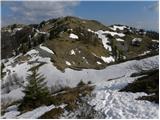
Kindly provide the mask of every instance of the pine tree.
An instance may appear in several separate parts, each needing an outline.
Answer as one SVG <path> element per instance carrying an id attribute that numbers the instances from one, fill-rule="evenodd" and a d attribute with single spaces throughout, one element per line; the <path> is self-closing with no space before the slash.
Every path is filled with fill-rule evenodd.
<path id="1" fill-rule="evenodd" d="M 35 108 L 44 104 L 50 104 L 51 96 L 48 89 L 46 85 L 46 82 L 44 82 L 45 79 L 43 75 L 41 75 L 38 73 L 36 68 L 35 68 L 31 71 L 32 73 L 27 76 L 27 80 L 30 82 L 26 85 L 28 86 L 25 86 L 23 91 L 25 94 L 24 98 L 21 105 L 20 106 L 20 110 L 23 110 L 25 108 Z"/>

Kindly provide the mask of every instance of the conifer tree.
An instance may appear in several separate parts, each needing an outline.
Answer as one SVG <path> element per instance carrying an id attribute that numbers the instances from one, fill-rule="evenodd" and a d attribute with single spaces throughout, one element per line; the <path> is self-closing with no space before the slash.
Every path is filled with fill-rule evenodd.
<path id="1" fill-rule="evenodd" d="M 33 67 L 35 69 L 32 69 L 31 74 L 30 73 L 27 77 L 28 83 L 25 87 L 24 85 L 24 89 L 23 91 L 25 95 L 21 105 L 20 106 L 20 110 L 22 107 L 22 109 L 26 107 L 35 108 L 44 104 L 50 104 L 51 96 L 44 80 L 45 80 L 44 76 L 39 74 L 37 71 L 37 69 Z"/>

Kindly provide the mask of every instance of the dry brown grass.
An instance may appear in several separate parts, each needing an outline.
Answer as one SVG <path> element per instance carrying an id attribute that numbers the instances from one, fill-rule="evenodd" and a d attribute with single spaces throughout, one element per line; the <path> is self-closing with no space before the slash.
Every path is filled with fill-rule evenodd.
<path id="1" fill-rule="evenodd" d="M 84 85 L 75 87 L 76 88 L 69 88 L 64 91 L 62 91 L 58 93 L 55 94 L 52 98 L 54 101 L 55 99 L 55 105 L 67 104 L 63 109 L 59 107 L 59 108 L 52 109 L 52 110 L 46 113 L 42 116 L 39 118 L 46 119 L 58 119 L 60 115 L 65 111 L 63 110 L 72 111 L 73 111 L 78 108 L 78 106 L 77 102 L 80 102 L 80 98 L 86 96 L 86 95 L 90 95 L 92 91 L 94 88 L 94 86 L 90 86 L 87 84 Z"/>
<path id="2" fill-rule="evenodd" d="M 67 68 L 70 67 L 68 68 L 76 69 L 80 70 L 84 68 L 89 69 L 101 69 L 105 67 L 106 65 L 106 64 L 101 58 L 97 58 L 101 56 L 105 56 L 109 55 L 109 54 L 102 45 L 101 43 L 100 43 L 95 46 L 94 46 L 91 44 L 85 44 L 81 41 L 75 40 L 70 40 L 59 38 L 55 40 L 48 41 L 46 45 L 47 45 L 48 49 L 49 48 L 55 52 L 55 56 L 53 56 L 52 60 L 55 66 L 59 69 L 63 71 Z M 74 50 L 76 55 L 71 55 L 71 50 Z M 70 66 L 66 64 L 66 61 L 70 62 L 71 64 Z M 97 64 L 97 61 L 99 61 L 102 63 L 101 65 Z M 84 56 L 85 58 L 85 59 L 83 58 Z M 97 55 L 98 57 L 96 57 Z"/>
<path id="3" fill-rule="evenodd" d="M 31 57 L 29 55 L 23 56 L 25 55 L 22 55 L 18 57 L 14 60 L 18 62 L 23 62 L 28 61 Z"/>
<path id="4" fill-rule="evenodd" d="M 59 107 L 60 108 L 55 108 L 41 116 L 40 119 L 58 119 L 61 114 L 62 114 L 64 110 L 63 109 Z"/>

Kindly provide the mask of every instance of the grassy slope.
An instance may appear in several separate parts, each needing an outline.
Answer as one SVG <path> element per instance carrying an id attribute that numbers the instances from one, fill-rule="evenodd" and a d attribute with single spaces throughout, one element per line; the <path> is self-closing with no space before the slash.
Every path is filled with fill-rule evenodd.
<path id="1" fill-rule="evenodd" d="M 57 56 L 53 57 L 54 64 L 60 69 L 63 70 L 67 67 L 70 67 L 74 69 L 89 68 L 95 68 L 97 69 L 104 68 L 105 64 L 102 59 L 99 58 L 94 56 L 93 53 L 100 57 L 101 56 L 109 56 L 109 54 L 105 49 L 100 42 L 95 46 L 91 44 L 85 44 L 81 41 L 75 40 L 73 40 L 68 37 L 69 38 L 65 37 L 67 38 L 59 38 L 52 40 L 51 40 L 46 43 L 47 47 L 54 51 L 56 55 Z M 70 66 L 66 65 L 65 61 L 67 61 L 71 63 L 72 65 Z M 71 50 L 75 50 L 74 51 L 76 55 L 71 55 Z M 103 64 L 99 65 L 97 64 L 97 61 L 101 62 Z M 83 58 L 84 56 L 85 58 L 85 59 Z M 86 61 L 87 59 L 88 63 Z"/>

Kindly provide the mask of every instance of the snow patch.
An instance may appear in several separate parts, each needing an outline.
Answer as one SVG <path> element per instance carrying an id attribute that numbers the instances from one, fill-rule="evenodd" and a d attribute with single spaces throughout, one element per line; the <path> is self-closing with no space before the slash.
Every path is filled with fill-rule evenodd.
<path id="1" fill-rule="evenodd" d="M 14 28 L 15 31 L 19 31 L 23 29 L 24 28 Z"/>
<path id="2" fill-rule="evenodd" d="M 108 63 L 113 62 L 115 61 L 113 57 L 112 56 L 108 57 L 101 56 L 101 58 L 103 61 Z"/>
<path id="3" fill-rule="evenodd" d="M 103 34 L 109 34 L 113 36 L 118 35 L 116 36 L 122 37 L 126 36 L 124 35 L 126 34 L 120 33 L 115 32 L 107 31 L 100 30 L 96 32 L 97 34 L 97 32 Z"/>
<path id="4" fill-rule="evenodd" d="M 34 55 L 40 54 L 38 53 L 40 52 L 34 49 L 31 50 L 26 53 L 26 55 L 31 55 L 29 56 L 34 57 Z"/>
<path id="5" fill-rule="evenodd" d="M 107 40 L 109 39 L 104 35 L 103 36 L 103 31 L 99 30 L 101 31 L 97 31 L 96 34 L 98 34 L 98 36 L 101 40 L 102 38 L 102 43 L 105 49 L 111 51 L 111 46 L 110 46 L 106 43 L 111 43 Z"/>
<path id="6" fill-rule="evenodd" d="M 42 106 L 37 108 L 32 111 L 27 112 L 17 117 L 19 119 L 34 119 L 38 118 L 44 114 L 45 113 L 53 109 L 54 108 L 56 107 L 53 105 L 49 105 L 51 106 Z"/>
<path id="7" fill-rule="evenodd" d="M 68 36 L 73 39 L 78 39 L 78 36 L 72 33 Z"/>
<path id="8" fill-rule="evenodd" d="M 88 29 L 88 32 L 96 33 L 90 29 Z"/>
<path id="9" fill-rule="evenodd" d="M 111 46 L 107 44 L 109 43 L 110 43 L 110 42 L 106 36 L 105 34 L 109 34 L 113 36 L 118 35 L 116 36 L 123 37 L 126 35 L 122 33 L 113 32 L 109 31 L 98 30 L 98 31 L 94 33 L 98 34 L 98 36 L 101 40 L 102 39 L 103 46 L 104 46 L 106 50 L 112 51 Z"/>
<path id="10" fill-rule="evenodd" d="M 40 45 L 40 48 L 48 52 L 49 53 L 54 54 L 54 52 L 48 48 L 44 46 L 43 47 L 41 43 Z"/>
<path id="11" fill-rule="evenodd" d="M 137 42 L 141 42 L 142 40 L 142 38 L 134 38 L 132 41 L 132 43 Z"/>
<path id="12" fill-rule="evenodd" d="M 154 40 L 153 38 L 152 42 L 156 42 L 159 43 L 159 40 Z"/>
<path id="13" fill-rule="evenodd" d="M 87 64 L 89 64 L 86 58 L 84 57 L 81 58 L 84 59 Z"/>
<path id="14" fill-rule="evenodd" d="M 67 61 L 65 61 L 67 65 L 71 66 L 71 63 Z"/>
<path id="15" fill-rule="evenodd" d="M 70 54 L 73 55 L 75 55 L 75 51 L 72 49 Z"/>
<path id="16" fill-rule="evenodd" d="M 143 51 L 145 52 L 141 54 L 138 56 L 142 56 L 147 54 L 151 52 L 149 51 Z"/>
<path id="17" fill-rule="evenodd" d="M 124 40 L 120 38 L 116 38 L 116 40 L 120 42 L 124 42 Z"/>
<path id="18" fill-rule="evenodd" d="M 97 61 L 97 64 L 103 64 L 101 62 Z"/>
<path id="19" fill-rule="evenodd" d="M 109 28 L 115 31 L 118 29 L 121 30 L 123 30 L 128 27 L 124 26 L 121 26 L 113 25 L 114 26 Z"/>
<path id="20" fill-rule="evenodd" d="M 68 31 L 73 31 L 73 29 L 68 29 Z"/>

